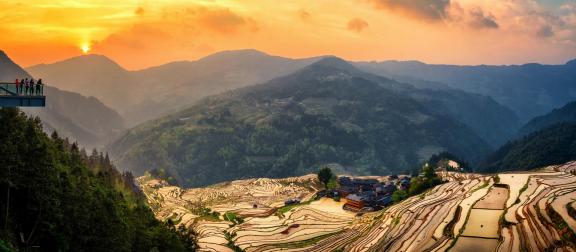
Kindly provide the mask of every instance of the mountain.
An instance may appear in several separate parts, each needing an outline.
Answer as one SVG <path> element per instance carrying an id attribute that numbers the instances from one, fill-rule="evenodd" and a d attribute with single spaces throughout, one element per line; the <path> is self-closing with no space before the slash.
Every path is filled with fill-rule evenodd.
<path id="1" fill-rule="evenodd" d="M 184 238 L 187 232 L 178 233 L 174 227 L 155 220 L 152 210 L 147 206 L 145 195 L 134 185 L 134 179 L 129 173 L 121 174 L 113 167 L 108 157 L 95 151 L 90 155 L 56 134 L 49 137 L 43 132 L 40 123 L 14 108 L 1 108 L 0 113 L 0 153 L 4 154 L 0 162 L 0 214 L 2 220 L 0 226 L 0 251 L 28 251 L 32 248 L 37 251 L 189 251 L 195 245 Z"/>
<path id="2" fill-rule="evenodd" d="M 20 67 L 14 63 L 4 51 L 0 50 L 0 80 L 3 82 L 11 82 L 15 81 L 16 78 L 24 78 L 29 77 L 28 73 Z"/>
<path id="3" fill-rule="evenodd" d="M 513 109 L 517 114 L 521 121 L 525 122 L 536 116 L 546 113 L 552 109 L 563 105 L 568 102 L 576 99 L 576 64 L 574 60 L 564 65 L 549 65 L 533 64 L 502 66 L 489 66 L 485 65 L 477 66 L 431 65 L 415 61 L 387 61 L 383 62 L 360 62 L 355 65 L 365 71 L 391 77 L 403 81 L 417 79 L 442 83 L 451 87 L 474 93 L 482 94 L 494 98 L 497 102 Z"/>
<path id="4" fill-rule="evenodd" d="M 79 94 L 60 90 L 51 86 L 51 82 L 45 82 L 47 85 L 44 90 L 46 97 L 46 107 L 42 108 L 23 108 L 23 111 L 30 115 L 38 116 L 42 121 L 44 126 L 47 131 L 57 130 L 63 136 L 69 137 L 77 141 L 82 145 L 90 148 L 104 145 L 118 135 L 124 128 L 124 123 L 119 114 L 103 104 L 97 99 L 93 97 L 85 97 Z M 12 61 L 5 53 L 0 51 L 0 80 L 12 82 L 15 78 L 29 78 L 32 76 Z"/>
<path id="5" fill-rule="evenodd" d="M 195 61 L 184 61 L 171 63 L 138 71 L 127 71 L 111 60 L 104 56 L 92 55 L 81 56 L 59 62 L 34 66 L 27 69 L 32 75 L 42 78 L 61 89 L 80 93 L 87 96 L 94 96 L 119 112 L 125 119 L 129 126 L 133 126 L 148 120 L 175 112 L 192 104 L 202 98 L 236 88 L 266 81 L 276 77 L 290 73 L 317 60 L 317 58 L 303 59 L 291 59 L 268 55 L 254 50 L 237 50 L 217 53 Z"/>
<path id="6" fill-rule="evenodd" d="M 510 142 L 499 149 L 483 162 L 482 171 L 491 172 L 515 170 L 527 170 L 550 165 L 561 164 L 572 160 L 576 160 L 576 123 L 560 123 L 542 130 L 534 132 L 518 140 Z"/>
<path id="7" fill-rule="evenodd" d="M 531 120 L 520 129 L 518 135 L 521 136 L 527 135 L 531 133 L 551 126 L 559 123 L 568 122 L 576 122 L 576 101 L 567 104 L 560 108 L 552 110 L 550 113 L 534 118 Z"/>
<path id="8" fill-rule="evenodd" d="M 94 96 L 113 107 L 122 114 L 127 123 L 131 127 L 148 120 L 175 113 L 193 104 L 202 98 L 238 88 L 256 84 L 291 73 L 322 58 L 292 59 L 269 55 L 255 50 L 222 51 L 196 61 L 175 62 L 138 71 L 126 71 L 111 60 L 103 56 L 93 55 L 82 56 L 49 65 L 39 65 L 27 69 L 33 73 L 48 79 L 60 88 Z M 411 97 L 430 106 L 438 107 L 437 112 L 456 118 L 470 127 L 487 142 L 494 147 L 498 146 L 510 139 L 515 133 L 520 124 L 515 113 L 500 105 L 487 96 L 473 94 L 457 90 L 441 83 L 404 78 L 403 82 L 413 84 L 416 88 L 409 89 Z"/>
<path id="9" fill-rule="evenodd" d="M 306 174 L 315 171 L 319 164 L 338 163 L 345 172 L 356 174 L 387 174 L 407 171 L 434 154 L 446 150 L 470 160 L 477 160 L 490 151 L 490 147 L 471 129 L 459 121 L 436 111 L 443 109 L 431 107 L 408 96 L 416 87 L 360 71 L 341 59 L 329 57 L 286 76 L 274 79 L 266 83 L 248 87 L 205 99 L 189 108 L 169 116 L 150 122 L 128 131 L 124 136 L 109 147 L 122 168 L 141 174 L 147 170 L 162 169 L 182 185 L 195 186 L 248 177 L 281 177 Z"/>
<path id="10" fill-rule="evenodd" d="M 85 96 L 93 96 L 97 98 L 105 104 L 120 112 L 124 112 L 126 107 L 137 102 L 135 96 L 139 91 L 137 80 L 133 78 L 131 74 L 113 61 L 106 57 L 101 55 L 84 55 L 51 64 L 42 64 L 30 67 L 26 69 L 31 75 L 37 78 L 41 78 L 46 82 L 60 89 L 79 93 Z"/>
<path id="11" fill-rule="evenodd" d="M 438 113 L 455 119 L 463 123 L 474 131 L 490 145 L 495 148 L 500 146 L 515 136 L 517 130 L 520 126 L 519 119 L 516 114 L 508 108 L 497 103 L 490 97 L 484 95 L 474 94 L 451 88 L 444 88 L 440 89 L 432 88 L 420 88 L 416 89 L 412 89 L 405 94 Z"/>
<path id="12" fill-rule="evenodd" d="M 27 114 L 39 117 L 48 131 L 57 130 L 61 135 L 70 137 L 75 140 L 81 145 L 90 148 L 103 146 L 116 138 L 125 129 L 122 117 L 116 112 L 106 106 L 96 98 L 92 97 L 85 97 L 76 93 L 61 90 L 47 86 L 44 91 L 48 101 L 45 108 L 22 108 Z"/>

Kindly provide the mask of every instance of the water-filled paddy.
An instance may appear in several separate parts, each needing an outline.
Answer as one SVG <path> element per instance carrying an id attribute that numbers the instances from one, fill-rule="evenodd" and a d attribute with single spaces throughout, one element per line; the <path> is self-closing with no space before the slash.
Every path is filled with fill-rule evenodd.
<path id="1" fill-rule="evenodd" d="M 494 250 L 498 244 L 498 239 L 490 239 L 471 237 L 459 237 L 454 247 L 449 251 L 464 252 L 468 252 L 472 251 L 477 252 L 490 252 Z"/>
<path id="2" fill-rule="evenodd" d="M 508 199 L 509 191 L 507 188 L 503 187 L 499 187 L 493 186 L 487 194 L 473 206 L 475 207 L 473 208 L 491 209 L 497 209 L 499 210 L 504 209 L 507 199 Z"/>
<path id="3" fill-rule="evenodd" d="M 472 209 L 467 223 L 466 224 L 465 229 L 462 235 L 467 236 L 481 237 L 488 238 L 499 238 L 498 229 L 498 225 L 500 216 L 504 213 L 504 210 L 480 209 Z"/>

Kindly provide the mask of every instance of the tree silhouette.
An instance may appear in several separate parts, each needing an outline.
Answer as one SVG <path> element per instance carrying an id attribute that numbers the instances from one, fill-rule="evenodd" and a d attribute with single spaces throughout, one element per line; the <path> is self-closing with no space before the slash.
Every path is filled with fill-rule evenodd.
<path id="1" fill-rule="evenodd" d="M 330 180 L 334 175 L 330 168 L 325 166 L 322 166 L 318 172 L 318 180 L 324 184 L 326 189 L 328 189 L 328 184 L 330 181 Z"/>

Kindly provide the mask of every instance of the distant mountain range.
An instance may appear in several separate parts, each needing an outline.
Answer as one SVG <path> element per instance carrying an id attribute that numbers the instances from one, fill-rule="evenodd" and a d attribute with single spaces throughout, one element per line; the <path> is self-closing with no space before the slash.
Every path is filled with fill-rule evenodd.
<path id="1" fill-rule="evenodd" d="M 315 171 L 319 165 L 327 163 L 339 163 L 346 172 L 357 174 L 386 174 L 408 171 L 433 154 L 446 150 L 468 159 L 477 161 L 491 150 L 490 146 L 469 127 L 453 115 L 458 114 L 446 109 L 445 104 L 459 103 L 450 96 L 467 95 L 460 91 L 448 95 L 420 89 L 379 76 L 362 72 L 341 59 L 329 57 L 323 59 L 292 74 L 272 80 L 266 83 L 241 89 L 206 99 L 196 105 L 177 113 L 130 130 L 111 147 L 111 152 L 118 158 L 120 167 L 141 173 L 148 169 L 164 169 L 183 185 L 196 186 L 234 179 L 250 177 L 281 177 L 305 174 Z M 497 113 L 486 109 L 485 113 Z"/>
<path id="2" fill-rule="evenodd" d="M 30 115 L 38 116 L 42 120 L 44 127 L 47 131 L 57 130 L 63 136 L 69 137 L 79 142 L 82 146 L 90 148 L 104 145 L 122 132 L 125 128 L 123 120 L 120 115 L 93 97 L 86 97 L 76 93 L 65 91 L 52 87 L 50 82 L 44 81 L 47 85 L 44 92 L 47 96 L 47 106 L 44 108 L 23 108 L 22 110 Z M 7 82 L 12 82 L 17 78 L 31 78 L 31 75 L 24 70 L 10 59 L 4 52 L 0 51 L 0 80 Z"/>
<path id="3" fill-rule="evenodd" d="M 80 56 L 51 64 L 43 64 L 26 68 L 32 75 L 40 77 L 62 89 L 78 92 L 84 95 L 96 97 L 119 112 L 126 120 L 129 126 L 134 126 L 145 121 L 175 112 L 192 104 L 202 98 L 229 90 L 262 82 L 290 73 L 317 60 L 317 58 L 303 59 L 291 59 L 268 55 L 254 50 L 240 50 L 217 53 L 196 61 L 175 62 L 138 71 L 127 71 L 111 60 L 102 55 L 92 55 Z"/>
<path id="4" fill-rule="evenodd" d="M 276 124 L 279 116 L 295 120 L 293 127 L 317 127 L 301 121 L 309 116 L 326 121 L 328 128 L 321 128 L 334 136 L 341 134 L 340 130 L 354 135 L 363 147 L 343 148 L 348 144 L 340 142 L 312 142 L 313 150 L 319 144 L 330 146 L 330 152 L 337 153 L 334 162 L 342 164 L 345 169 L 356 165 L 356 174 L 382 173 L 404 170 L 438 152 L 448 150 L 477 164 L 490 151 L 520 134 L 524 135 L 557 123 L 552 119 L 534 119 L 518 132 L 520 124 L 576 99 L 576 60 L 563 65 L 475 66 L 431 65 L 415 61 L 355 62 L 350 63 L 328 56 L 303 59 L 292 59 L 268 55 L 254 50 L 222 51 L 196 61 L 175 62 L 137 71 L 129 71 L 102 55 L 81 56 L 50 64 L 35 65 L 26 70 L 58 88 L 96 97 L 83 100 L 88 107 L 97 108 L 108 105 L 120 113 L 101 113 L 98 118 L 111 118 L 110 124 L 100 129 L 89 128 L 101 124 L 84 117 L 65 104 L 58 103 L 73 111 L 53 107 L 49 116 L 44 116 L 46 124 L 88 142 L 106 142 L 124 128 L 119 121 L 123 119 L 131 130 L 121 139 L 110 146 L 122 163 L 122 168 L 139 172 L 156 168 L 168 168 L 183 184 L 198 185 L 214 181 L 210 174 L 198 175 L 190 181 L 189 166 L 200 164 L 205 165 L 198 169 L 226 170 L 230 163 L 275 176 L 283 174 L 276 168 L 264 171 L 262 167 L 280 167 L 295 170 L 293 175 L 300 174 L 312 166 L 330 160 L 324 157 L 289 156 L 302 164 L 277 163 L 300 144 L 291 140 L 284 143 L 286 148 L 279 151 L 272 143 L 261 142 L 273 149 L 274 155 L 244 148 L 222 151 L 229 154 L 241 153 L 243 160 L 231 158 L 220 168 L 216 161 L 227 158 L 211 156 L 220 150 L 204 157 L 190 159 L 200 137 L 219 143 L 213 148 L 225 148 L 227 140 L 217 137 L 214 132 L 230 130 L 228 137 L 250 138 L 254 132 L 237 131 L 238 123 L 259 132 L 261 123 L 272 128 L 275 133 L 289 134 L 296 133 L 298 139 L 306 139 L 310 136 L 299 132 L 286 132 Z M 357 93 L 352 86 L 361 86 L 368 82 L 379 87 L 372 92 L 380 95 L 387 107 L 381 118 L 367 106 L 373 97 L 371 92 L 365 92 L 366 98 L 342 96 L 340 92 Z M 321 84 L 339 90 L 323 91 L 322 97 L 310 90 L 318 79 L 327 78 Z M 372 124 L 390 127 L 390 132 L 368 131 L 365 127 Z M 340 114 L 342 106 L 361 110 L 355 116 Z M 335 72 L 342 73 L 352 79 L 344 86 Z M 378 148 L 364 137 L 387 144 L 387 148 Z M 399 134 L 411 139 L 408 145 L 394 134 Z M 304 82 L 296 84 L 276 84 L 295 80 Z M 76 119 L 71 123 L 64 119 L 73 115 Z M 393 117 L 407 112 L 403 120 Z M 238 179 L 237 175 L 232 175 L 224 179 Z M 263 87 L 274 87 L 280 90 L 273 91 Z M 288 103 L 288 107 L 273 107 Z M 253 176 L 248 171 L 241 176 Z M 400 128 L 412 130 L 401 133 Z M 236 104 L 238 108 L 232 109 L 230 104 Z M 328 75 L 318 68 L 327 69 Z M 54 98 L 63 97 L 53 93 Z"/>
<path id="5" fill-rule="evenodd" d="M 499 103 L 509 107 L 515 111 L 523 123 L 532 118 L 546 113 L 553 109 L 576 99 L 576 59 L 563 65 L 550 65 L 532 64 L 505 66 L 489 66 L 485 65 L 477 66 L 431 65 L 415 61 L 360 62 L 355 65 L 365 71 L 397 79 L 403 81 L 413 82 L 416 80 L 438 82 L 451 87 L 474 93 L 486 95 L 493 98 Z"/>
<path id="6" fill-rule="evenodd" d="M 202 98 L 227 91 L 264 82 L 291 73 L 326 56 L 304 59 L 291 59 L 268 55 L 254 50 L 240 50 L 220 52 L 196 61 L 175 62 L 138 71 L 127 71 L 108 58 L 97 55 L 81 56 L 52 64 L 39 65 L 27 68 L 32 74 L 43 77 L 60 88 L 96 97 L 121 113 L 130 127 L 151 119 L 177 112 L 193 104 Z M 411 97 L 424 103 L 431 102 L 430 96 L 445 97 L 441 102 L 434 98 L 435 104 L 428 103 L 429 106 L 442 106 L 445 113 L 456 117 L 472 128 L 491 145 L 496 147 L 514 135 L 520 124 L 514 112 L 498 104 L 488 97 L 464 92 L 441 83 L 413 79 L 407 82 L 419 88 L 411 93 Z"/>

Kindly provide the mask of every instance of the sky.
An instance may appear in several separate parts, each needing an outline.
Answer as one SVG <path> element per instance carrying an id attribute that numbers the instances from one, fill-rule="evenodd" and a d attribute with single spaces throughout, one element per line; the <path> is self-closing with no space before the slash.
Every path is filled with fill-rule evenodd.
<path id="1" fill-rule="evenodd" d="M 576 0 L 285 0 L 79 0 L 17 0 L 0 0 L 0 47 L 17 63 L 25 67 L 41 63 L 50 63 L 86 53 L 104 54 L 128 69 L 135 70 L 179 60 L 194 60 L 219 51 L 252 48 L 274 55 L 297 58 L 325 55 L 334 55 L 350 60 L 419 60 L 427 63 L 472 65 L 479 64 L 520 64 L 530 62 L 550 64 L 562 64 L 576 56 Z"/>

